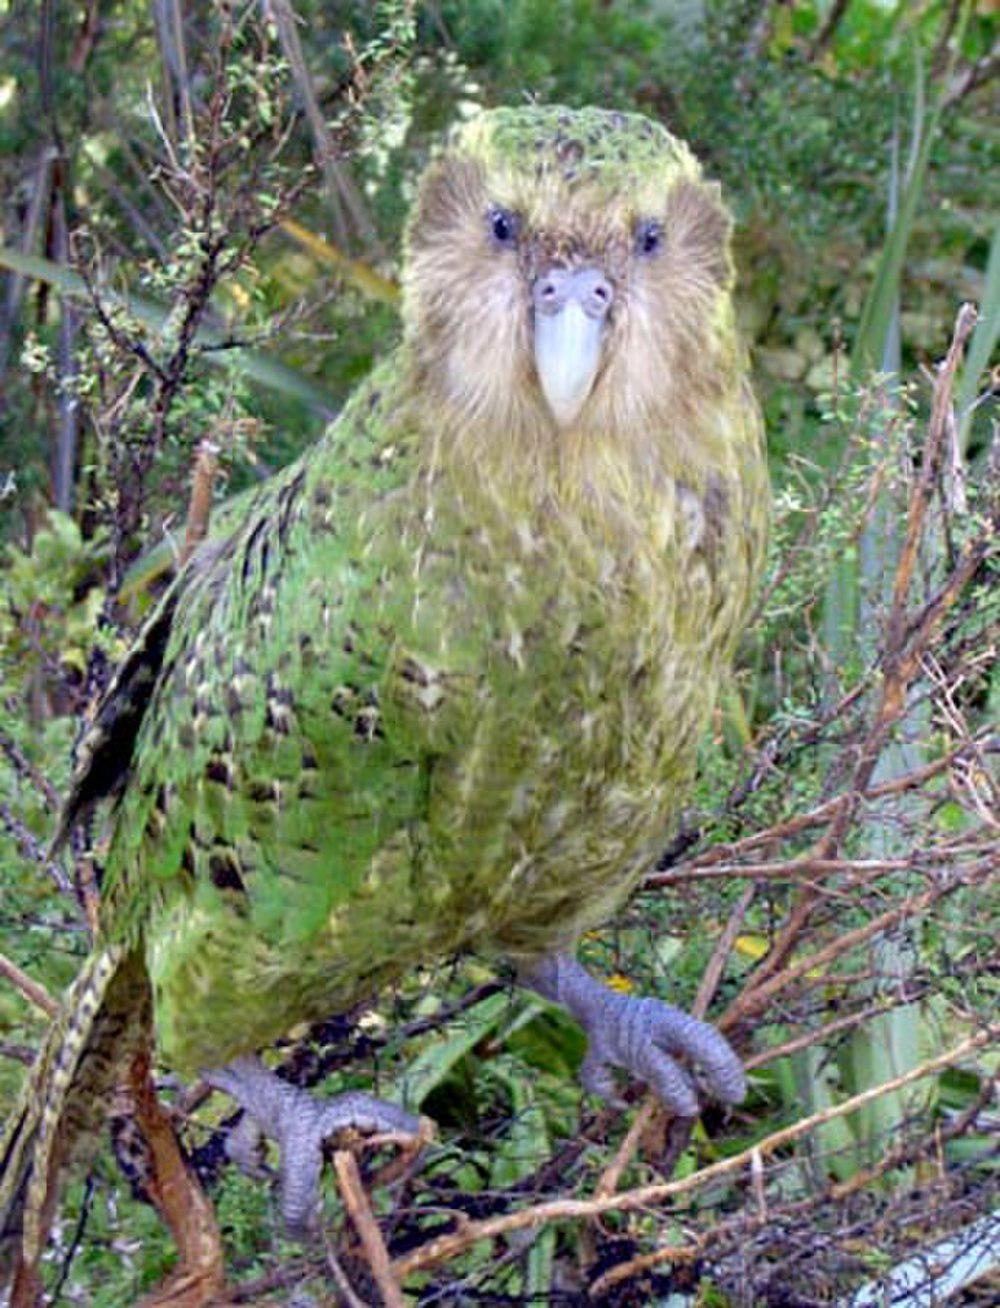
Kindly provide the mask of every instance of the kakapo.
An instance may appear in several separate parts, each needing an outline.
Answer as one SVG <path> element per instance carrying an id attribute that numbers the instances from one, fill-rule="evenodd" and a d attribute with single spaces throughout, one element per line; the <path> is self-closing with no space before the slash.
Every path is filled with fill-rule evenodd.
<path id="1" fill-rule="evenodd" d="M 659 125 L 637 114 L 531 106 L 485 112 L 458 127 L 425 171 L 405 235 L 402 344 L 360 387 L 323 439 L 268 483 L 184 566 L 118 671 L 83 742 L 60 833 L 101 803 L 109 825 L 99 934 L 8 1125 L 0 1154 L 0 1229 L 20 1253 L 22 1285 L 41 1254 L 59 1170 L 101 1121 L 102 1104 L 134 1052 L 152 1039 L 162 1063 L 225 1088 L 282 1145 L 285 1213 L 291 1227 L 309 1225 L 324 1136 L 342 1124 L 405 1128 L 410 1115 L 364 1094 L 328 1101 L 313 1113 L 303 1092 L 280 1093 L 255 1053 L 295 1025 L 347 1009 L 413 968 L 468 951 L 513 963 L 521 980 L 571 1010 L 589 1034 L 584 1084 L 607 1092 L 616 1065 L 645 1080 L 677 1114 L 697 1112 L 694 1084 L 675 1055 L 697 1063 L 711 1092 L 733 1102 L 745 1091 L 741 1063 L 717 1031 L 660 1001 L 615 993 L 587 975 L 570 954 L 577 937 L 607 918 L 654 863 L 692 778 L 700 738 L 735 649 L 762 561 L 768 498 L 761 425 L 733 318 L 729 215 L 689 149 Z"/>

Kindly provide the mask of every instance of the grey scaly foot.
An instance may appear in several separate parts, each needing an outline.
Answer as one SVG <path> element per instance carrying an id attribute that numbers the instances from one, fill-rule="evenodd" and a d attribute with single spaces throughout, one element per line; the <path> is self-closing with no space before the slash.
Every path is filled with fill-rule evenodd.
<path id="1" fill-rule="evenodd" d="M 252 1120 L 237 1134 L 237 1153 L 251 1157 L 255 1147 L 254 1126 L 277 1142 L 280 1155 L 280 1186 L 282 1214 L 289 1234 L 302 1237 L 315 1230 L 319 1208 L 319 1180 L 323 1166 L 323 1143 L 339 1131 L 350 1128 L 366 1134 L 381 1133 L 418 1137 L 422 1134 L 422 1120 L 392 1104 L 360 1092 L 348 1092 L 329 1099 L 317 1099 L 268 1070 L 256 1056 L 241 1056 L 221 1068 L 203 1072 L 203 1080 L 233 1097 Z"/>
<path id="2" fill-rule="evenodd" d="M 711 1026 L 657 999 L 636 997 L 620 993 L 593 979 L 570 955 L 555 954 L 522 969 L 518 979 L 539 993 L 569 1010 L 588 1035 L 588 1050 L 580 1074 L 584 1088 L 614 1103 L 616 1099 L 613 1068 L 619 1068 L 646 1082 L 665 1106 L 677 1116 L 692 1117 L 700 1112 L 694 1080 L 676 1060 L 679 1055 L 699 1066 L 706 1087 L 714 1097 L 728 1103 L 740 1102 L 746 1093 L 746 1082 L 740 1060 L 722 1035 Z"/>

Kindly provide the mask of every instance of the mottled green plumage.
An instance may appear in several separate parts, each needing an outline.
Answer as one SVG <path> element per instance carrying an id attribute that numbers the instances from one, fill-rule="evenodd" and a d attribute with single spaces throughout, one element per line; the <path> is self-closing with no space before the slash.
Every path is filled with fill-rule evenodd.
<path id="1" fill-rule="evenodd" d="M 732 324 L 727 218 L 687 149 L 645 118 L 603 112 L 529 108 L 489 113 L 460 130 L 428 172 L 408 235 L 404 345 L 360 389 L 325 439 L 260 491 L 231 533 L 206 545 L 184 570 L 114 685 L 83 750 L 69 817 L 115 793 L 100 925 L 103 941 L 144 962 L 153 984 L 156 1038 L 162 1059 L 186 1073 L 272 1041 L 294 1024 L 346 1008 L 411 968 L 466 949 L 516 959 L 563 947 L 608 916 L 656 857 L 693 772 L 697 746 L 744 617 L 761 554 L 767 503 L 758 423 Z M 518 292 L 546 264 L 599 258 L 617 290 L 605 362 L 580 421 L 559 430 L 548 415 L 530 363 L 530 315 Z M 482 217 L 495 202 L 516 209 L 524 231 L 516 254 L 494 250 Z M 664 226 L 666 251 L 655 267 L 636 262 L 634 223 L 652 213 Z"/>

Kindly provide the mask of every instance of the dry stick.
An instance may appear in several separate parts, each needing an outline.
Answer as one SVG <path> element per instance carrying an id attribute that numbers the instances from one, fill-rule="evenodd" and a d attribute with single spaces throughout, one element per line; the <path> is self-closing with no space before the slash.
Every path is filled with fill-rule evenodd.
<path id="1" fill-rule="evenodd" d="M 1000 1023 L 968 1037 L 949 1050 L 900 1075 L 785 1127 L 737 1154 L 705 1167 L 679 1180 L 648 1185 L 615 1195 L 587 1200 L 553 1200 L 504 1216 L 463 1224 L 460 1231 L 432 1238 L 411 1253 L 395 1261 L 393 1268 L 400 1278 L 448 1260 L 480 1241 L 566 1219 L 595 1217 L 607 1212 L 646 1209 L 747 1167 L 755 1154 L 766 1155 L 791 1143 L 827 1122 L 854 1112 L 886 1094 L 891 1093 L 948 1067 L 987 1045 L 1000 1034 Z"/>
<path id="2" fill-rule="evenodd" d="M 12 838 L 23 856 L 43 869 L 61 893 L 65 895 L 74 895 L 74 885 L 56 861 L 47 857 L 46 852 L 38 839 L 12 811 L 7 803 L 0 801 L 0 825 Z"/>
<path id="3" fill-rule="evenodd" d="M 849 0 L 834 0 L 821 27 L 806 50 L 805 55 L 806 61 L 813 62 L 827 47 L 831 41 L 848 8 Z"/>
<path id="4" fill-rule="evenodd" d="M 942 100 L 942 108 L 950 108 L 959 102 L 972 91 L 980 87 L 1000 74 L 1000 40 L 994 44 L 991 50 L 973 63 L 965 66 L 954 74 Z"/>
<path id="5" fill-rule="evenodd" d="M 692 1015 L 703 1020 L 713 999 L 743 923 L 756 892 L 755 888 L 751 885 L 746 887 L 730 914 L 727 924 L 717 944 L 703 977 L 691 1008 Z"/>
<path id="6" fill-rule="evenodd" d="M 912 870 L 913 860 L 905 858 L 886 860 L 819 859 L 806 856 L 802 858 L 749 864 L 719 863 L 707 866 L 691 866 L 670 872 L 654 874 L 644 882 L 645 886 L 683 883 L 698 880 L 747 878 L 752 880 L 777 879 L 795 880 L 849 873 L 880 874 L 903 870 Z"/>
<path id="7" fill-rule="evenodd" d="M 43 797 L 50 812 L 58 812 L 60 805 L 59 796 L 54 786 L 35 764 L 26 756 L 15 739 L 5 730 L 0 727 L 0 750 L 7 758 L 19 777 L 28 780 Z"/>
<path id="8" fill-rule="evenodd" d="M 759 998 L 764 1003 L 773 993 L 881 931 L 895 919 L 920 910 L 943 894 L 968 882 L 968 878 L 957 878 L 946 886 L 940 886 L 904 902 L 863 927 L 838 939 L 825 948 L 775 977 L 763 995 L 753 992 L 754 1008 Z M 727 955 L 734 941 L 753 890 L 752 886 L 746 888 L 743 898 L 736 906 L 713 956 L 692 1011 L 702 1017 L 709 1004 Z M 859 1014 L 854 1014 L 827 1024 L 819 1030 L 764 1051 L 748 1062 L 748 1069 L 764 1065 L 781 1056 L 821 1042 L 842 1029 L 846 1030 L 887 1009 L 885 1004 L 876 1004 Z M 602 1175 L 595 1192 L 598 1199 L 611 1196 L 656 1106 L 655 1101 L 649 1100 L 642 1108 L 615 1158 Z M 745 1017 L 750 1005 L 738 1010 L 738 999 L 718 1024 L 724 1029 L 732 1026 L 738 1017 Z M 992 870 L 988 863 L 976 871 L 984 874 Z M 827 976 L 821 979 L 827 984 L 831 978 Z"/>
<path id="9" fill-rule="evenodd" d="M 896 871 L 927 871 L 929 864 L 951 864 L 957 856 L 974 856 L 981 851 L 981 846 L 972 844 L 959 849 L 947 845 L 922 849 L 908 857 L 889 859 L 824 859 L 809 857 L 742 864 L 737 862 L 719 863 L 703 866 L 693 864 L 671 872 L 659 873 L 646 880 L 643 886 L 685 883 L 698 880 L 727 879 L 767 880 L 771 879 L 794 880 L 849 874 L 852 883 L 871 880 Z"/>
<path id="10" fill-rule="evenodd" d="M 727 859 L 733 860 L 750 851 L 776 843 L 830 820 L 847 800 L 847 794 L 840 793 L 803 814 L 795 815 L 736 841 L 717 844 L 692 858 L 675 870 L 652 873 L 643 880 L 643 888 L 669 883 L 676 876 L 684 875 L 683 868 L 698 868 L 710 866 Z M 988 727 L 930 763 L 896 778 L 866 788 L 861 798 L 869 800 L 900 793 L 919 787 L 939 773 L 943 772 L 978 744 L 989 743 L 994 734 Z"/>
<path id="11" fill-rule="evenodd" d="M 934 489 L 940 455 L 943 448 L 955 374 L 977 317 L 974 305 L 964 304 L 957 315 L 952 341 L 935 383 L 931 415 L 922 454 L 921 477 L 911 493 L 905 533 L 893 586 L 893 593 L 886 628 L 886 649 L 882 660 L 883 682 L 873 723 L 862 746 L 844 800 L 813 852 L 813 858 L 834 857 L 854 819 L 863 792 L 868 786 L 890 730 L 905 711 L 907 687 L 919 668 L 919 646 L 912 645 L 907 652 L 907 600 L 918 553 L 924 522 Z M 804 888 L 767 956 L 747 985 L 751 991 L 763 986 L 786 964 L 811 916 L 819 895 L 815 889 Z M 919 637 L 925 641 L 958 593 L 958 587 L 948 586 L 935 610 L 934 623 L 922 622 Z M 972 575 L 962 564 L 952 577 Z"/>
<path id="12" fill-rule="evenodd" d="M 755 892 L 755 886 L 748 885 L 733 909 L 704 974 L 691 1010 L 694 1017 L 703 1018 L 709 1007 Z M 595 1189 L 595 1194 L 600 1197 L 613 1194 L 617 1189 L 624 1171 L 636 1153 L 643 1135 L 657 1112 L 663 1107 L 654 1095 L 648 1094 L 614 1157 L 602 1173 Z M 690 1124 L 683 1139 L 672 1140 L 671 1153 L 683 1149 L 690 1134 Z"/>
<path id="13" fill-rule="evenodd" d="M 873 1018 L 884 1015 L 901 1005 L 914 1002 L 923 991 L 917 989 L 894 997 L 893 1002 L 876 1002 L 855 1013 L 848 1014 L 775 1046 L 770 1046 L 744 1061 L 744 1070 L 748 1072 L 808 1048 L 826 1043 L 834 1036 L 863 1024 Z"/>
<path id="14" fill-rule="evenodd" d="M 169 1114 L 158 1101 L 152 1074 L 150 1046 L 144 1045 L 132 1059 L 127 1078 L 127 1090 L 135 1122 L 147 1147 L 149 1169 L 143 1180 L 156 1210 L 171 1232 L 179 1257 L 179 1264 L 162 1285 L 140 1301 L 137 1308 L 179 1308 L 183 1305 L 214 1302 L 225 1286 L 225 1265 L 221 1236 L 213 1207 L 180 1148 Z"/>
<path id="15" fill-rule="evenodd" d="M 846 1197 L 895 1169 L 912 1163 L 928 1150 L 933 1137 L 927 1135 L 915 1145 L 908 1142 L 886 1153 L 872 1166 L 858 1170 L 848 1181 L 836 1183 L 807 1198 L 778 1206 L 766 1213 L 748 1217 L 741 1212 L 717 1224 L 685 1246 L 664 1246 L 614 1265 L 587 1288 L 590 1297 L 597 1298 L 611 1287 L 666 1262 L 690 1262 L 703 1256 L 709 1248 L 716 1248 L 728 1237 L 736 1234 L 743 1243 L 748 1236 L 779 1216 L 801 1215 L 818 1210 L 826 1204 Z M 960 1116 L 934 1132 L 933 1142 L 960 1137 L 993 1097 L 996 1077 L 986 1079 L 976 1099 Z"/>
<path id="16" fill-rule="evenodd" d="M 729 1006 L 718 1022 L 719 1030 L 726 1030 L 766 1008 L 773 996 L 793 983 L 910 916 L 921 912 L 940 898 L 964 886 L 971 886 L 988 874 L 996 871 L 995 863 L 988 862 L 969 875 L 959 876 L 906 899 L 859 928 L 841 935 L 822 948 L 786 967 L 752 990 L 744 990 Z"/>
<path id="17" fill-rule="evenodd" d="M 0 953 L 0 974 L 8 980 L 35 1006 L 52 1018 L 60 1012 L 60 1005 L 41 984 L 35 981 L 13 962 L 4 955 Z"/>
<path id="18" fill-rule="evenodd" d="M 37 1050 L 31 1047 L 5 1041 L 0 1041 L 0 1057 L 4 1057 L 28 1066 L 33 1064 L 37 1055 Z"/>
<path id="19" fill-rule="evenodd" d="M 959 309 L 951 344 L 934 386 L 931 415 L 922 460 L 920 476 L 910 500 L 905 537 L 895 578 L 888 626 L 887 645 L 894 654 L 902 653 L 907 599 L 914 569 L 917 561 L 924 519 L 933 495 L 952 402 L 953 382 L 966 342 L 974 327 L 978 316 L 974 305 L 966 303 Z"/>
<path id="20" fill-rule="evenodd" d="M 334 1166 L 343 1201 L 362 1242 L 369 1266 L 386 1308 L 406 1308 L 406 1302 L 399 1284 L 395 1276 L 388 1252 L 370 1206 L 353 1153 L 349 1150 L 337 1150 L 334 1155 Z"/>
<path id="21" fill-rule="evenodd" d="M 58 152 L 52 145 L 47 144 L 41 149 L 34 171 L 30 200 L 18 245 L 21 253 L 30 255 L 34 252 L 39 232 L 43 229 L 49 209 L 52 186 L 52 171 Z M 11 336 L 14 321 L 18 314 L 27 277 L 11 271 L 8 275 L 6 296 L 0 310 L 0 381 L 5 376 L 9 359 Z"/>

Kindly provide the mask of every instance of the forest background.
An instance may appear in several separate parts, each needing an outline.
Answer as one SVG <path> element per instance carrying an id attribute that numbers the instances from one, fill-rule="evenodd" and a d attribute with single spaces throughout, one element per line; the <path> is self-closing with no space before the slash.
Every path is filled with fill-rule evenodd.
<path id="1" fill-rule="evenodd" d="M 57 996 L 85 955 L 99 897 L 100 829 L 81 833 L 65 862 L 45 854 L 80 727 L 167 578 L 204 532 L 214 506 L 268 476 L 317 436 L 370 365 L 398 339 L 399 236 L 416 178 L 445 127 L 482 106 L 533 100 L 641 109 L 690 142 L 736 212 L 740 318 L 767 421 L 776 509 L 770 574 L 706 749 L 700 784 L 679 831 L 665 831 L 662 865 L 618 922 L 584 945 L 597 969 L 715 1017 L 749 1060 L 752 1096 L 737 1112 L 670 1124 L 644 1099 L 621 1111 L 582 1098 L 573 1078 L 582 1054 L 580 1033 L 544 1004 L 513 995 L 473 961 L 418 978 L 371 1008 L 291 1036 L 275 1058 L 299 1084 L 375 1088 L 433 1116 L 441 1135 L 419 1160 L 387 1180 L 363 1154 L 364 1208 L 330 1177 L 323 1248 L 287 1243 L 268 1187 L 226 1161 L 229 1105 L 161 1074 L 161 1092 L 219 1212 L 237 1302 L 384 1302 L 805 1304 L 874 1301 L 879 1287 L 996 1302 L 996 979 L 1000 609 L 995 350 L 1000 323 L 999 6 L 992 0 L 646 0 L 206 3 L 0 0 L 0 1107 L 9 1107 Z M 125 1155 L 119 1142 L 72 1185 L 48 1270 L 55 1302 L 130 1304 L 165 1276 L 175 1253 Z"/>

